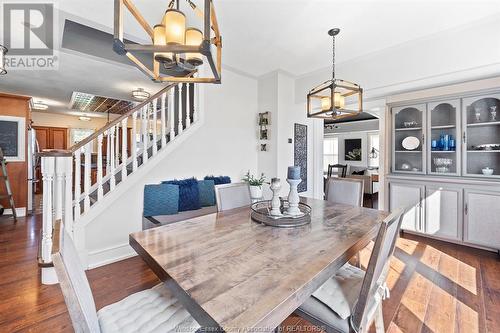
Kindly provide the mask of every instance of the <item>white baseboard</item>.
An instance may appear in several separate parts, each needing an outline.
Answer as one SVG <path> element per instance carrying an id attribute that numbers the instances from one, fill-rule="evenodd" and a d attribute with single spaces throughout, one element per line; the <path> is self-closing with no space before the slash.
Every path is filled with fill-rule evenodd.
<path id="1" fill-rule="evenodd" d="M 89 252 L 87 258 L 88 265 L 87 269 L 92 269 L 126 259 L 138 255 L 132 248 L 129 244 L 124 244 L 117 246 L 103 249 L 91 252 Z"/>
<path id="2" fill-rule="evenodd" d="M 26 216 L 26 211 L 27 211 L 26 207 L 19 207 L 21 208 L 16 208 L 17 217 L 22 217 Z M 4 215 L 12 215 L 12 209 L 9 208 L 8 210 L 7 207 L 4 211 Z"/>

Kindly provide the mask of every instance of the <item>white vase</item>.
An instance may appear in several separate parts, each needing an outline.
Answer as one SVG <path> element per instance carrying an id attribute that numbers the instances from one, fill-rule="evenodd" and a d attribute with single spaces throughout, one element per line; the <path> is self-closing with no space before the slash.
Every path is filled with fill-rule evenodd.
<path id="1" fill-rule="evenodd" d="M 261 186 L 255 186 L 249 185 L 250 192 L 250 196 L 253 202 L 261 200 L 263 196 L 263 191 Z"/>

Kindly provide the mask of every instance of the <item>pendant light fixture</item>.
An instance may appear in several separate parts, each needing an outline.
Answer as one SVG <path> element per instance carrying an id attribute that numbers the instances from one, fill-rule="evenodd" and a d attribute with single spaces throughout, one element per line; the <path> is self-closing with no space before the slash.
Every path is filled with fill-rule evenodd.
<path id="1" fill-rule="evenodd" d="M 137 89 L 132 91 L 132 97 L 137 100 L 139 101 L 143 101 L 148 99 L 150 96 L 150 94 L 142 88 L 137 88 Z"/>
<path id="2" fill-rule="evenodd" d="M 186 15 L 181 11 L 180 0 L 170 1 L 160 22 L 152 28 L 135 6 L 131 0 L 116 0 L 114 14 L 115 18 L 114 31 L 114 41 L 113 48 L 116 53 L 127 56 L 138 68 L 157 82 L 215 83 L 221 83 L 221 63 L 222 45 L 221 38 L 214 6 L 212 0 L 203 0 L 203 10 L 199 9 L 192 0 L 184 0 L 189 4 L 184 7 L 195 12 L 196 16 L 203 18 L 202 30 L 187 25 Z M 128 43 L 124 42 L 123 13 L 125 7 L 129 11 L 144 30 L 151 38 L 152 44 L 145 45 Z M 133 53 L 151 53 L 153 65 L 151 69 L 139 60 Z M 199 66 L 204 64 L 206 59 L 212 73 L 212 77 L 200 77 L 198 73 Z M 216 49 L 215 58 L 212 49 L 213 45 Z"/>
<path id="3" fill-rule="evenodd" d="M 8 51 L 8 49 L 4 46 L 0 44 L 0 75 L 4 75 L 7 74 L 7 70 L 5 68 L 5 56 Z"/>
<path id="4" fill-rule="evenodd" d="M 314 118 L 331 119 L 339 119 L 356 115 L 362 112 L 362 88 L 357 84 L 347 81 L 335 78 L 335 37 L 341 31 L 337 27 L 328 31 L 333 40 L 332 47 L 333 51 L 332 60 L 332 79 L 325 82 L 310 90 L 307 96 L 307 107 L 308 117 Z M 354 106 L 346 110 L 346 99 L 348 99 L 350 105 Z"/>

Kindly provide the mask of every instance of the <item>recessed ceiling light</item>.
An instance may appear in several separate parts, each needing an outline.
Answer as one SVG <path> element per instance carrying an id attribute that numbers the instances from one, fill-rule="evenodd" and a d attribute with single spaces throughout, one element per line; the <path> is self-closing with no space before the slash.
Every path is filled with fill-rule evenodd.
<path id="1" fill-rule="evenodd" d="M 151 95 L 142 88 L 138 88 L 138 89 L 132 91 L 132 97 L 137 100 L 139 101 L 143 101 L 149 98 L 150 96 Z"/>
<path id="2" fill-rule="evenodd" d="M 44 110 L 48 109 L 48 105 L 40 101 L 36 101 L 38 102 L 33 102 L 32 104 L 32 108 L 35 110 Z"/>
<path id="3" fill-rule="evenodd" d="M 89 117 L 85 116 L 81 116 L 80 115 L 79 120 L 84 121 L 89 121 L 92 119 Z"/>

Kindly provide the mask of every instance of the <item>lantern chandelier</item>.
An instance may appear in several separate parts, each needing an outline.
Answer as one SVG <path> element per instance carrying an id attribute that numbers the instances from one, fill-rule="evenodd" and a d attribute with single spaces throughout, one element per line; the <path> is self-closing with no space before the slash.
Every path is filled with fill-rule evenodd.
<path id="1" fill-rule="evenodd" d="M 192 27 L 186 27 L 186 17 L 180 9 L 179 0 L 170 1 L 160 23 L 151 27 L 132 2 L 132 0 L 115 0 L 114 19 L 114 39 L 113 48 L 116 53 L 127 56 L 137 67 L 154 81 L 159 82 L 213 83 L 221 83 L 221 63 L 222 43 L 214 6 L 212 0 L 204 0 L 203 12 L 190 0 L 186 1 L 195 14 L 203 19 L 203 31 Z M 152 40 L 152 44 L 145 45 L 124 42 L 123 13 L 125 6 Z M 205 59 L 208 63 L 212 73 L 212 77 L 200 77 L 196 75 L 200 66 L 204 63 Z M 152 68 L 150 68 L 134 56 L 135 52 L 151 54 L 152 60 Z M 214 60 L 212 46 L 216 48 L 216 60 Z M 161 65 L 164 70 L 159 70 Z"/>
<path id="2" fill-rule="evenodd" d="M 356 115 L 362 112 L 362 88 L 357 84 L 339 79 L 335 79 L 335 36 L 341 31 L 337 27 L 328 31 L 328 35 L 332 36 L 333 42 L 332 47 L 333 51 L 332 62 L 332 79 L 325 82 L 310 90 L 307 96 L 307 107 L 308 117 L 314 118 L 331 119 L 339 119 Z M 346 99 L 352 96 L 354 108 L 350 109 L 345 109 Z"/>

